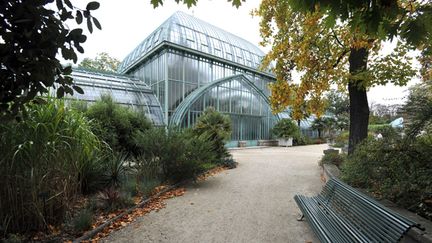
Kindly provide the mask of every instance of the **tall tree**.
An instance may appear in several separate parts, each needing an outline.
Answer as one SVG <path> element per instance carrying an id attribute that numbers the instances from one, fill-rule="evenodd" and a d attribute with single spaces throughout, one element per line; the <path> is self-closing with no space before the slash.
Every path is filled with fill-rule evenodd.
<path id="1" fill-rule="evenodd" d="M 404 121 L 405 125 L 406 133 L 411 138 L 416 136 L 424 130 L 432 133 L 432 81 L 429 80 L 419 84 L 411 88 L 409 96 L 406 105 L 402 108 L 402 112 L 404 115 Z"/>
<path id="2" fill-rule="evenodd" d="M 34 100 L 36 96 L 48 92 L 48 87 L 55 86 L 59 97 L 61 97 L 66 93 L 71 94 L 75 91 L 80 93 L 84 92 L 78 87 L 73 84 L 72 79 L 68 76 L 71 72 L 71 68 L 61 66 L 57 53 L 65 60 L 77 61 L 77 52 L 83 53 L 85 49 L 80 45 L 87 40 L 81 28 L 71 29 L 65 24 L 69 20 L 74 20 L 79 24 L 86 22 L 88 30 L 92 33 L 94 25 L 101 30 L 100 22 L 92 16 L 92 11 L 99 8 L 99 2 L 89 2 L 84 10 L 73 6 L 70 0 L 56 0 L 53 5 L 54 0 L 9 0 L 0 2 L 0 118 L 15 117 L 23 108 L 27 102 Z"/>
<path id="3" fill-rule="evenodd" d="M 344 92 L 333 89 L 325 95 L 325 99 L 326 109 L 326 114 L 330 115 L 335 118 L 334 124 L 334 128 L 339 128 L 337 129 L 344 130 L 349 128 L 349 111 L 350 109 L 349 104 L 349 100 L 348 95 Z"/>
<path id="4" fill-rule="evenodd" d="M 269 45 L 273 48 L 264 59 L 263 66 L 268 66 L 275 60 L 274 72 L 278 81 L 271 86 L 272 91 L 271 100 L 274 111 L 281 111 L 287 106 L 292 106 L 301 102 L 292 102 L 291 96 L 306 101 L 310 110 L 320 116 L 323 111 L 323 95 L 333 84 L 348 88 L 350 104 L 350 122 L 349 153 L 353 152 L 355 145 L 367 137 L 369 111 L 366 91 L 369 87 L 391 83 L 398 85 L 405 85 L 416 72 L 412 67 L 412 58 L 408 55 L 409 51 L 417 47 L 427 49 L 430 45 L 432 8 L 430 1 L 375 1 L 369 0 L 359 1 L 317 0 L 307 1 L 293 0 L 289 1 L 269 0 L 262 0 L 261 6 L 253 13 L 261 18 L 260 30 L 263 40 L 261 44 L 265 46 Z M 386 41 L 391 41 L 396 46 L 390 54 L 385 55 L 381 53 Z M 299 84 L 292 82 L 290 74 L 294 69 L 303 73 Z"/>
<path id="5" fill-rule="evenodd" d="M 349 99 L 346 93 L 345 92 L 341 92 L 331 88 L 330 92 L 327 93 L 325 97 L 326 105 L 326 113 L 328 113 L 336 117 L 341 116 L 347 116 L 349 113 Z"/>
<path id="6" fill-rule="evenodd" d="M 116 72 L 117 68 L 120 63 L 120 62 L 117 58 L 111 57 L 108 53 L 104 52 L 101 52 L 103 53 L 98 53 L 96 57 L 94 59 L 88 58 L 84 58 L 82 62 L 78 65 L 79 67 L 84 68 L 91 70 L 99 71 L 112 72 Z"/>

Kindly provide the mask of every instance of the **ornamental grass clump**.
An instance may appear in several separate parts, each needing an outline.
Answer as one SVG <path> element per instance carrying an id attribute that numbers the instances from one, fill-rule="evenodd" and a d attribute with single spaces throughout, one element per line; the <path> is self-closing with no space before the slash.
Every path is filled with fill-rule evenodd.
<path id="1" fill-rule="evenodd" d="M 0 174 L 0 227 L 3 233 L 14 232 L 24 232 L 44 229 L 50 224 L 57 224 L 63 221 L 65 213 L 80 191 L 84 182 L 83 171 L 86 163 L 96 157 L 101 147 L 99 140 L 91 131 L 90 123 L 82 114 L 67 109 L 62 101 L 48 98 L 45 105 L 32 104 L 28 106 L 25 119 L 19 122 L 11 121 L 0 124 Z"/>

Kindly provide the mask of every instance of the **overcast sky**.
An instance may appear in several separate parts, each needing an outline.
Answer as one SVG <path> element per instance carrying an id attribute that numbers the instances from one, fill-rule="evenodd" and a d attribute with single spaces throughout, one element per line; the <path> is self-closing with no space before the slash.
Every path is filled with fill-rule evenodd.
<path id="1" fill-rule="evenodd" d="M 98 52 L 106 52 L 117 59 L 121 60 L 128 54 L 143 40 L 154 30 L 176 11 L 183 11 L 216 26 L 243 38 L 258 46 L 261 39 L 259 33 L 259 19 L 250 15 L 251 10 L 258 7 L 260 2 L 259 0 L 246 0 L 238 10 L 230 5 L 232 4 L 222 0 L 199 0 L 196 6 L 189 9 L 184 4 L 176 4 L 174 0 L 165 0 L 164 6 L 154 9 L 150 3 L 150 0 L 125 0 L 121 1 L 107 0 L 99 0 L 101 5 L 98 10 L 94 11 L 94 16 L 98 19 L 102 26 L 102 30 L 95 29 L 93 34 L 87 34 L 87 40 L 84 44 L 85 53 L 79 56 L 80 61 L 85 57 L 94 58 Z M 408 87 L 395 87 L 391 85 L 386 85 L 388 86 L 372 88 L 369 93 L 369 102 L 380 103 L 402 103 L 401 98 L 408 93 L 405 92 Z M 75 4 L 81 8 L 85 8 L 85 4 L 90 0 L 76 0 Z M 269 50 L 260 46 L 263 51 Z M 75 27 L 73 23 L 70 27 Z M 87 29 L 83 25 L 81 28 Z"/>

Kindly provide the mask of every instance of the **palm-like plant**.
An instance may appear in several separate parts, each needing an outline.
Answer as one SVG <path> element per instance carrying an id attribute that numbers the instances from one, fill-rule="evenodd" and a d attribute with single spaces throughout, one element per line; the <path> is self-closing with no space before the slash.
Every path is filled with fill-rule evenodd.
<path id="1" fill-rule="evenodd" d="M 298 126 L 290 119 L 285 118 L 283 119 L 282 119 L 274 126 L 272 131 L 274 135 L 278 138 L 286 138 L 284 139 L 293 138 L 298 138 L 296 137 L 300 136 L 300 131 Z"/>
<path id="2" fill-rule="evenodd" d="M 322 138 L 322 132 L 326 130 L 330 130 L 334 128 L 336 125 L 336 121 L 334 118 L 330 117 L 319 117 L 312 122 L 311 127 L 313 129 L 318 130 L 318 137 L 321 138 Z"/>

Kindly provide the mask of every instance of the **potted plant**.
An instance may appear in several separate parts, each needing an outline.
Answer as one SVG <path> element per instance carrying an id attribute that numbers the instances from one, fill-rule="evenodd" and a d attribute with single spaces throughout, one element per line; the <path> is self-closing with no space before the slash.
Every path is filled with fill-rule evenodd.
<path id="1" fill-rule="evenodd" d="M 292 146 L 293 144 L 293 139 L 294 137 L 298 137 L 300 135 L 300 131 L 298 126 L 291 119 L 285 118 L 280 120 L 279 120 L 277 124 L 274 126 L 272 131 L 274 136 L 277 138 L 279 147 L 280 146 Z"/>

